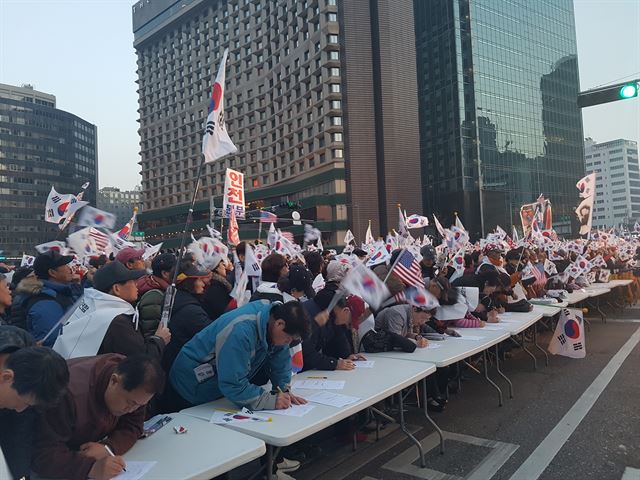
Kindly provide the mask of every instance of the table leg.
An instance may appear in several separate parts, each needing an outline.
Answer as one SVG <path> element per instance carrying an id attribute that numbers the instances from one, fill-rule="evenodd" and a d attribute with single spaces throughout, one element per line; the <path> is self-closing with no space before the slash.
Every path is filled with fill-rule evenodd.
<path id="1" fill-rule="evenodd" d="M 495 345 L 496 363 L 496 368 L 497 372 L 500 376 L 506 380 L 509 386 L 509 390 L 510 398 L 513 399 L 513 387 L 512 383 L 508 377 L 502 372 L 500 368 L 499 351 L 498 344 Z"/>
<path id="2" fill-rule="evenodd" d="M 522 341 L 521 345 L 520 345 L 523 350 L 524 351 L 532 358 L 533 362 L 534 370 L 537 370 L 537 360 L 535 356 L 532 352 L 527 349 L 526 344 L 525 336 L 525 332 L 522 332 L 521 335 Z M 535 329 L 535 324 L 534 327 Z"/>
<path id="3" fill-rule="evenodd" d="M 427 399 L 426 378 L 422 380 L 423 402 L 423 408 L 426 419 L 431 424 L 438 434 L 440 439 L 440 453 L 444 455 L 445 449 L 445 444 L 443 433 L 442 431 L 432 418 L 428 415 Z"/>
<path id="4" fill-rule="evenodd" d="M 549 366 L 549 357 L 545 349 L 542 348 L 537 342 L 537 329 L 535 324 L 533 327 L 533 343 L 536 348 L 544 354 L 545 358 L 545 366 Z"/>
<path id="5" fill-rule="evenodd" d="M 499 386 L 489 378 L 488 373 L 488 359 L 487 354 L 485 349 L 483 352 L 484 375 L 484 376 L 488 383 L 492 386 L 498 391 L 499 397 L 499 406 L 503 406 L 503 397 L 502 392 Z"/>
<path id="6" fill-rule="evenodd" d="M 398 394 L 399 401 L 400 419 L 400 428 L 411 441 L 415 444 L 419 451 L 420 457 L 420 464 L 422 468 L 426 468 L 426 464 L 423 449 L 421 444 L 409 431 L 406 427 L 404 416 L 404 404 L 402 392 L 401 390 Z"/>

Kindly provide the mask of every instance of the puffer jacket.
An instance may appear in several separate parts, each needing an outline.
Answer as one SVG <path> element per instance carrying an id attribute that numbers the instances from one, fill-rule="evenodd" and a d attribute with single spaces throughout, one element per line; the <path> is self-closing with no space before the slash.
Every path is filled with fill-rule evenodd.
<path id="1" fill-rule="evenodd" d="M 15 289 L 11 307 L 5 322 L 7 324 L 15 326 L 27 330 L 27 321 L 26 323 L 27 312 L 25 311 L 26 303 L 28 299 L 37 295 L 42 291 L 43 285 L 42 281 L 34 276 L 28 276 L 19 282 Z"/>
<path id="2" fill-rule="evenodd" d="M 169 284 L 162 278 L 152 275 L 147 275 L 142 277 L 136 282 L 138 290 L 139 300 L 137 307 L 139 314 L 140 329 L 146 339 L 155 334 L 161 318 L 165 292 Z"/>
<path id="3" fill-rule="evenodd" d="M 184 290 L 178 289 L 175 296 L 173 307 L 168 327 L 172 333 L 171 341 L 166 347 L 163 355 L 162 364 L 164 370 L 168 373 L 175 359 L 184 345 L 194 337 L 200 331 L 212 322 L 199 300 L 196 296 Z"/>
<path id="4" fill-rule="evenodd" d="M 214 320 L 221 316 L 227 310 L 232 299 L 230 295 L 232 288 L 232 286 L 226 278 L 214 273 L 212 280 L 210 284 L 202 297 L 202 303 L 205 310 L 211 319 Z"/>
<path id="5" fill-rule="evenodd" d="M 28 308 L 26 318 L 27 329 L 37 341 L 43 339 L 56 324 L 68 309 L 82 296 L 83 288 L 77 284 L 63 284 L 48 280 L 42 280 L 42 289 L 37 296 L 43 297 L 29 305 L 31 298 L 27 299 L 25 304 Z M 44 341 L 44 346 L 52 347 L 60 331 L 60 325 L 59 328 Z"/>

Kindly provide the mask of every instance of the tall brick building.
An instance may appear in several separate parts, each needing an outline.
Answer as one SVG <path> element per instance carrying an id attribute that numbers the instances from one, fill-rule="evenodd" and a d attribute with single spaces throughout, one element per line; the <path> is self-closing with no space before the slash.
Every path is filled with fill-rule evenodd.
<path id="1" fill-rule="evenodd" d="M 418 107 L 413 2 L 409 0 L 346 1 L 338 0 L 143 0 L 132 6 L 134 43 L 138 58 L 138 74 L 143 202 L 145 211 L 138 219 L 150 240 L 175 239 L 185 217 L 201 155 L 200 146 L 211 84 L 224 48 L 230 51 L 226 72 L 225 112 L 228 129 L 240 152 L 207 166 L 194 215 L 196 229 L 204 227 L 209 217 L 210 198 L 220 201 L 227 166 L 245 173 L 246 198 L 254 207 L 278 206 L 288 201 L 298 203 L 302 218 L 313 222 L 323 231 L 324 243 L 339 243 L 345 230 L 350 227 L 360 241 L 370 219 L 375 234 L 396 227 L 398 202 L 409 212 L 419 212 L 422 206 L 418 116 Z M 241 225 L 241 238 L 255 238 L 256 225 Z"/>

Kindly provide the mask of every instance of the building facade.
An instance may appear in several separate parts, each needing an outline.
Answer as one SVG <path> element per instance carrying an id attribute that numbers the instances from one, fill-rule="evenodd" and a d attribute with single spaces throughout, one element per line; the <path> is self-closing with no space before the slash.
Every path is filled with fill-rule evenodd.
<path id="1" fill-rule="evenodd" d="M 453 221 L 454 210 L 459 212 L 473 239 L 494 230 L 496 225 L 520 225 L 519 210 L 522 204 L 534 202 L 541 192 L 552 201 L 555 229 L 562 234 L 569 234 L 577 197 L 575 183 L 584 175 L 582 117 L 576 102 L 579 86 L 573 0 L 547 2 L 476 0 L 414 0 L 416 29 L 423 195 L 425 212 L 435 212 L 446 223 Z"/>
<path id="2" fill-rule="evenodd" d="M 133 190 L 123 191 L 116 187 L 104 187 L 99 189 L 97 199 L 97 208 L 116 215 L 117 219 L 117 226 L 123 225 L 129 221 L 133 213 L 133 209 L 137 207 L 140 214 L 143 208 L 141 197 L 141 188 L 137 187 Z"/>
<path id="3" fill-rule="evenodd" d="M 57 225 L 44 222 L 45 204 L 52 185 L 60 193 L 79 193 L 84 182 L 91 182 L 83 197 L 95 205 L 98 178 L 97 159 L 97 130 L 96 126 L 70 113 L 57 109 L 55 96 L 37 91 L 28 85 L 20 87 L 0 84 L 0 248 L 7 257 L 20 256 L 25 252 L 32 253 L 34 245 L 53 240 L 58 232 Z"/>
<path id="4" fill-rule="evenodd" d="M 398 202 L 411 213 L 421 210 L 420 167 L 413 4 L 411 0 L 380 0 L 357 2 L 338 0 L 164 0 L 137 3 L 132 7 L 134 46 L 137 52 L 143 201 L 146 212 L 139 219 L 150 240 L 170 240 L 180 232 L 195 185 L 195 178 L 201 159 L 201 142 L 211 85 L 224 49 L 230 48 L 226 69 L 225 118 L 230 135 L 240 152 L 207 165 L 195 208 L 196 229 L 203 228 L 209 217 L 210 198 L 220 207 L 226 167 L 237 169 L 245 174 L 246 199 L 253 208 L 271 208 L 287 202 L 299 203 L 300 217 L 322 229 L 325 244 L 336 244 L 350 227 L 360 241 L 371 219 L 375 234 L 396 226 Z M 253 238 L 257 232 L 256 223 L 240 224 L 242 238 Z M 289 217 L 291 211 L 278 212 Z"/>
<path id="5" fill-rule="evenodd" d="M 621 226 L 633 227 L 636 221 L 640 221 L 640 172 L 637 142 L 623 139 L 618 139 L 607 142 L 597 143 L 591 138 L 587 138 L 584 143 L 585 155 L 585 166 L 587 174 L 596 172 L 596 186 L 592 222 L 593 228 Z"/>

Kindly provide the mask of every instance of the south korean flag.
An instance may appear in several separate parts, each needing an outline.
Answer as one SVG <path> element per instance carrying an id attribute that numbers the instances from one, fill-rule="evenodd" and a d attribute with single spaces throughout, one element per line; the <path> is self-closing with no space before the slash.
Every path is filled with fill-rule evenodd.
<path id="1" fill-rule="evenodd" d="M 553 336 L 548 347 L 548 351 L 552 354 L 557 355 L 561 355 L 573 358 L 584 358 L 586 354 L 584 331 L 584 321 L 581 309 L 570 309 L 566 308 L 561 311 L 560 317 Z"/>

